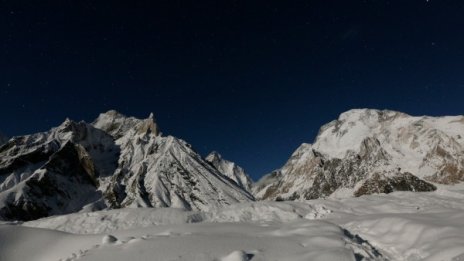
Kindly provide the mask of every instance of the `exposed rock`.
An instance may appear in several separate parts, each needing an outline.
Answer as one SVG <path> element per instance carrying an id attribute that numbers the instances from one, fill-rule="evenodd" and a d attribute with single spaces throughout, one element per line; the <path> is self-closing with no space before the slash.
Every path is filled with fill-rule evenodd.
<path id="1" fill-rule="evenodd" d="M 354 196 L 358 197 L 363 195 L 367 195 L 377 193 L 390 193 L 396 191 L 407 191 L 420 192 L 435 191 L 437 187 L 429 183 L 418 178 L 410 173 L 399 173 L 389 177 L 381 174 L 376 173 L 370 178 L 366 180 L 358 190 L 354 194 Z"/>
<path id="2" fill-rule="evenodd" d="M 105 235 L 102 239 L 102 244 L 106 245 L 116 243 L 118 240 L 115 236 L 111 235 Z"/>
<path id="3" fill-rule="evenodd" d="M 6 201 L 0 203 L 0 217 L 8 219 L 31 220 L 51 215 L 71 213 L 80 210 L 82 206 L 96 200 L 101 195 L 96 190 L 96 180 L 93 168 L 93 163 L 88 160 L 89 155 L 83 155 L 84 151 L 76 145 L 71 142 L 67 142 L 64 146 L 51 156 L 49 160 L 43 166 L 22 182 L 8 190 L 2 191 L 2 195 L 6 197 Z"/>

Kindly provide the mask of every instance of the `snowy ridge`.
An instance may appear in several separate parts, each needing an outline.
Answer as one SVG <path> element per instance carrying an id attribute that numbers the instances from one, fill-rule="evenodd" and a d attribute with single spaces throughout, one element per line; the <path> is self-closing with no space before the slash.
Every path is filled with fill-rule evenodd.
<path id="1" fill-rule="evenodd" d="M 210 163 L 221 173 L 232 180 L 240 187 L 249 192 L 251 192 L 252 187 L 253 183 L 252 179 L 247 175 L 243 168 L 242 168 L 233 162 L 223 159 L 221 155 L 217 152 L 213 151 L 204 159 Z"/>
<path id="2" fill-rule="evenodd" d="M 61 125 L 46 132 L 16 137 L 0 148 L 0 219 L 29 220 L 51 215 L 62 214 L 80 211 L 92 211 L 102 209 L 128 207 L 171 207 L 198 210 L 204 210 L 243 201 L 253 200 L 253 196 L 225 177 L 194 151 L 186 142 L 171 136 L 161 136 L 152 114 L 146 119 L 142 120 L 124 116 L 114 111 L 110 111 L 99 116 L 92 125 L 82 122 L 77 123 L 68 119 Z"/>
<path id="3" fill-rule="evenodd" d="M 303 144 L 293 154 L 286 164 L 272 175 L 274 178 L 265 177 L 254 190 L 255 197 L 266 199 L 307 199 L 331 196 L 342 197 L 364 194 L 358 188 L 370 186 L 366 193 L 386 193 L 397 190 L 428 191 L 436 189 L 421 179 L 431 182 L 447 184 L 454 184 L 464 180 L 464 116 L 428 117 L 429 116 L 415 117 L 399 112 L 364 109 L 356 109 L 341 114 L 339 118 L 323 126 L 313 144 Z M 377 183 L 377 188 L 372 188 L 373 184 Z M 410 176 L 418 176 L 419 180 Z"/>

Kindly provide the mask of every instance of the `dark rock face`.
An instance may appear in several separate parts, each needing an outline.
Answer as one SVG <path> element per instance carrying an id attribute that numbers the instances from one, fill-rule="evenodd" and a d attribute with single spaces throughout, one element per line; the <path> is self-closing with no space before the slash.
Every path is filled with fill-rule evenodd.
<path id="1" fill-rule="evenodd" d="M 426 180 L 437 183 L 450 185 L 458 183 L 464 180 L 464 158 L 462 158 L 463 153 L 458 152 L 458 153 L 447 150 L 439 144 L 433 148 L 434 149 L 429 152 L 424 159 L 424 164 L 430 162 L 435 162 L 437 169 L 436 173 L 430 176 L 426 177 Z"/>
<path id="2" fill-rule="evenodd" d="M 390 158 L 388 154 L 381 148 L 379 140 L 372 138 L 366 138 L 361 144 L 360 151 L 358 154 L 352 153 L 348 154 L 344 159 L 335 158 L 326 160 L 321 155 L 321 163 L 320 168 L 316 169 L 316 174 L 314 179 L 313 186 L 304 193 L 304 199 L 314 199 L 329 196 L 339 188 L 352 188 L 359 182 L 365 179 L 369 176 L 371 167 L 380 164 L 387 162 Z"/>
<path id="3" fill-rule="evenodd" d="M 369 179 L 365 181 L 362 185 L 354 194 L 354 196 L 358 197 L 363 195 L 367 195 L 377 193 L 390 193 L 396 191 L 405 191 L 422 192 L 435 191 L 437 187 L 429 183 L 418 178 L 410 173 L 399 173 L 394 176 L 389 177 L 379 174 L 375 174 Z"/>
<path id="4" fill-rule="evenodd" d="M 464 162 L 463 161 L 460 165 L 456 165 L 451 163 L 447 163 L 443 165 L 442 166 L 437 173 L 433 174 L 433 175 L 426 178 L 426 180 L 437 183 L 449 185 L 456 184 L 460 182 L 464 181 L 464 168 L 461 166 L 464 166 Z"/>
<path id="5" fill-rule="evenodd" d="M 261 197 L 265 199 L 266 199 L 272 196 L 273 195 L 277 194 L 278 190 L 281 186 L 279 185 L 282 184 L 278 182 L 281 178 L 282 173 L 279 171 L 274 171 L 269 174 L 263 177 L 259 182 L 255 184 L 254 189 L 256 191 L 265 191 L 263 196 Z M 271 185 L 267 187 L 266 187 L 269 183 Z"/>
<path id="6" fill-rule="evenodd" d="M 13 172 L 14 170 L 26 167 L 31 164 L 35 164 L 47 161 L 55 152 L 59 150 L 60 146 L 58 143 L 52 142 L 40 146 L 33 150 L 22 153 L 14 157 L 7 157 L 16 153 L 20 150 L 17 146 L 19 142 L 18 140 L 13 140 L 0 148 L 0 155 L 4 156 L 0 158 L 0 176 Z"/>
<path id="7" fill-rule="evenodd" d="M 0 215 L 6 219 L 31 220 L 56 214 L 64 214 L 78 211 L 84 205 L 99 197 L 99 193 L 96 190 L 96 181 L 94 175 L 92 162 L 89 162 L 86 158 L 85 152 L 79 146 L 68 141 L 61 149 L 51 156 L 48 162 L 24 182 L 24 186 L 19 195 L 15 192 L 7 193 L 8 200 L 5 207 L 0 208 Z"/>

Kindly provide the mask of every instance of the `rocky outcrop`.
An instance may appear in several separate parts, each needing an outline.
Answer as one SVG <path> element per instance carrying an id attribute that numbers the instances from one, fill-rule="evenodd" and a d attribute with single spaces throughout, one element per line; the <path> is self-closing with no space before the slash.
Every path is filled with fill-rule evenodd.
<path id="1" fill-rule="evenodd" d="M 367 195 L 377 193 L 385 193 L 387 194 L 396 191 L 409 191 L 418 192 L 435 191 L 437 187 L 429 183 L 418 178 L 410 173 L 397 173 L 393 175 L 389 176 L 384 175 L 376 173 L 366 180 L 364 182 L 354 193 L 354 196 L 358 197 L 363 195 Z"/>

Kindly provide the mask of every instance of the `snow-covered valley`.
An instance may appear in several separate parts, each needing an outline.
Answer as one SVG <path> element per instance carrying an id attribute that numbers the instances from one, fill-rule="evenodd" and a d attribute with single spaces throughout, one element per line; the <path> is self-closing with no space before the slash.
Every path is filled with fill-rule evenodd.
<path id="1" fill-rule="evenodd" d="M 230 261 L 241 260 L 448 260 L 462 260 L 464 253 L 464 186 L 440 186 L 437 191 L 417 193 L 411 192 L 395 192 L 390 194 L 368 195 L 357 198 L 339 199 L 332 198 L 293 202 L 263 202 L 241 203 L 204 212 L 168 208 L 162 209 L 151 209 L 147 208 L 108 210 L 51 217 L 23 223 L 5 223 L 0 226 L 0 260 L 115 260 L 226 260 Z"/>

